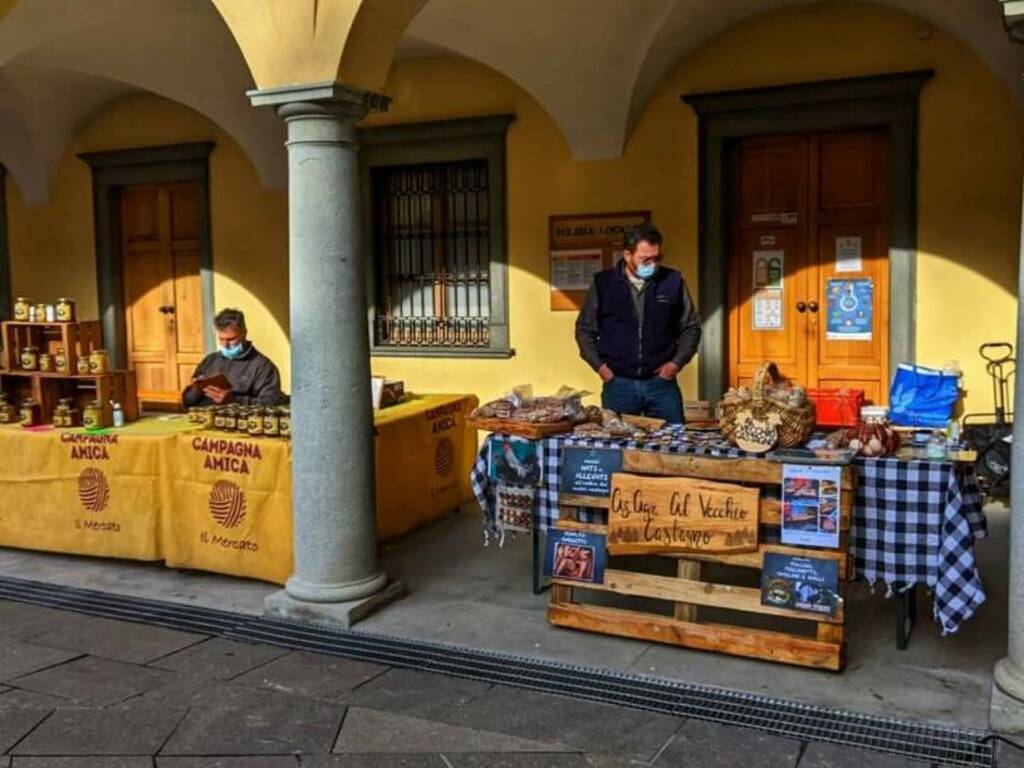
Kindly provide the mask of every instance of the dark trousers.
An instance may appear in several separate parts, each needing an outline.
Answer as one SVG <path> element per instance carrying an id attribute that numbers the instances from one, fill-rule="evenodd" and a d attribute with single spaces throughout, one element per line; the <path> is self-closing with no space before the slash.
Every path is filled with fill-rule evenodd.
<path id="1" fill-rule="evenodd" d="M 602 407 L 622 413 L 663 419 L 670 424 L 684 424 L 683 404 L 680 390 L 675 380 L 668 381 L 656 376 L 645 380 L 627 378 L 618 376 L 602 385 Z"/>

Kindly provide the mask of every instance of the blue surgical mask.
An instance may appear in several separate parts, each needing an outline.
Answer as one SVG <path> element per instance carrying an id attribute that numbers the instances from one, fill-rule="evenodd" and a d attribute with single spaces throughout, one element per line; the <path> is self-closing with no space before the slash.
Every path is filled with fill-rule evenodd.
<path id="1" fill-rule="evenodd" d="M 647 280 L 653 277 L 656 273 L 658 266 L 653 263 L 639 265 L 635 268 L 635 272 L 638 277 L 644 280 Z"/>
<path id="2" fill-rule="evenodd" d="M 244 344 L 240 343 L 233 346 L 225 346 L 223 345 L 219 347 L 220 354 L 227 359 L 232 360 L 236 359 L 242 355 L 244 351 Z"/>

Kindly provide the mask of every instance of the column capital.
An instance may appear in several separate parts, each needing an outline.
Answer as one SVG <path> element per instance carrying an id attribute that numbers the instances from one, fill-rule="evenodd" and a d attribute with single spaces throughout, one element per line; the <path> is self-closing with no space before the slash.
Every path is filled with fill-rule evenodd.
<path id="1" fill-rule="evenodd" d="M 317 83 L 308 83 L 247 91 L 253 107 L 274 106 L 281 118 L 286 118 L 304 115 L 331 115 L 359 120 L 370 112 L 387 110 L 391 100 L 386 95 L 345 85 L 337 81 L 325 81 Z"/>

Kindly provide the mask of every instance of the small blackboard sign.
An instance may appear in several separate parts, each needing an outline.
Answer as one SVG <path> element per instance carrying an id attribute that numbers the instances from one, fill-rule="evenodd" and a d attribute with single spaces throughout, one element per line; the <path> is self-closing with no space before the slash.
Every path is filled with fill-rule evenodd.
<path id="1" fill-rule="evenodd" d="M 564 494 L 598 497 L 608 497 L 611 492 L 611 476 L 623 470 L 623 452 L 619 449 L 594 448 L 575 446 L 566 446 L 563 450 L 560 486 L 560 492 Z"/>
<path id="2" fill-rule="evenodd" d="M 838 593 L 838 563 L 834 559 L 794 556 L 768 552 L 764 554 L 762 576 L 762 603 L 766 605 L 835 616 L 841 599 Z"/>

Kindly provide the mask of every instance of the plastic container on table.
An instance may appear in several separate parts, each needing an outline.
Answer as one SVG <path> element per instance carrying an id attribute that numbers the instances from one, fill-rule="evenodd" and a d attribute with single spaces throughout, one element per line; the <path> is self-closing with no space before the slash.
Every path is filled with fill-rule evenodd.
<path id="1" fill-rule="evenodd" d="M 865 394 L 861 389 L 811 388 L 807 390 L 807 397 L 814 403 L 816 424 L 820 426 L 831 427 L 856 426 L 859 422 L 861 409 L 864 404 Z"/>

